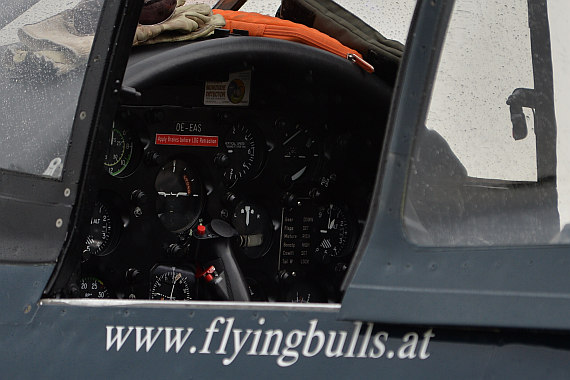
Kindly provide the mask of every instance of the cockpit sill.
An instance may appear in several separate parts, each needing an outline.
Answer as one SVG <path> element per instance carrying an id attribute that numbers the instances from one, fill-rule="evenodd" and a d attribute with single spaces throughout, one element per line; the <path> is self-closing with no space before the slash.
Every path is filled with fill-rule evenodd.
<path id="1" fill-rule="evenodd" d="M 327 312 L 334 313 L 340 311 L 340 304 L 336 303 L 295 303 L 273 302 L 244 302 L 222 301 L 202 301 L 138 300 L 110 299 L 42 299 L 39 304 L 41 306 L 60 306 L 83 307 L 94 307 L 98 308 L 111 307 L 148 308 L 173 309 L 184 309 L 207 310 L 213 309 L 228 310 L 235 310 L 286 311 L 297 310 L 304 311 Z"/>

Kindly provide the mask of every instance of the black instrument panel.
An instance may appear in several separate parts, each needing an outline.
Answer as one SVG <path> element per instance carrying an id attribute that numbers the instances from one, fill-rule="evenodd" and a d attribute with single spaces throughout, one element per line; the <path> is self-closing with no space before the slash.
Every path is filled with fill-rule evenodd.
<path id="1" fill-rule="evenodd" d="M 115 132 L 105 157 L 118 156 L 106 161 L 123 163 L 120 169 L 106 163 L 103 169 L 108 171 L 105 182 L 99 185 L 99 201 L 91 221 L 93 236 L 88 236 L 81 270 L 83 278 L 96 278 L 106 286 L 109 295 L 122 298 L 149 298 L 153 268 L 167 265 L 181 271 L 196 267 L 190 257 L 186 257 L 181 248 L 188 239 L 188 231 L 197 224 L 206 224 L 215 219 L 226 220 L 240 235 L 233 244 L 236 257 L 251 289 L 253 299 L 280 301 L 302 300 L 327 302 L 339 300 L 338 287 L 349 264 L 367 212 L 375 171 L 369 160 L 374 158 L 374 152 L 363 152 L 361 148 L 371 146 L 366 137 L 355 125 L 349 130 L 322 115 L 312 119 L 296 120 L 274 111 L 256 112 L 253 119 L 251 110 L 169 107 L 123 107 L 114 125 Z M 120 147 L 117 138 L 133 136 Z"/>
<path id="2" fill-rule="evenodd" d="M 385 91 L 376 92 L 378 77 L 362 76 L 364 86 L 345 88 L 338 79 L 298 66 L 297 72 L 279 76 L 265 65 L 250 68 L 252 79 L 247 104 L 206 104 L 209 83 L 231 79 L 233 74 L 209 74 L 204 78 L 162 80 L 143 90 L 143 100 L 122 105 L 117 113 L 100 169 L 90 183 L 98 198 L 89 225 L 85 227 L 85 245 L 80 266 L 71 277 L 63 296 L 144 299 L 219 299 L 214 293 L 203 290 L 212 273 L 201 258 L 207 254 L 194 237 L 206 231 L 213 222 L 221 221 L 235 230 L 229 245 L 245 281 L 252 301 L 340 302 L 340 284 L 350 264 L 368 214 L 381 151 L 388 104 Z M 243 87 L 228 87 L 228 100 L 243 99 Z"/>

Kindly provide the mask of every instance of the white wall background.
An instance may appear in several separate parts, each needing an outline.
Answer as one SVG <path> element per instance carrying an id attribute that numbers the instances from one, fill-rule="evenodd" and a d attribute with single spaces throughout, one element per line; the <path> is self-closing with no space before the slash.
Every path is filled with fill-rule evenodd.
<path id="1" fill-rule="evenodd" d="M 570 14 L 570 2 L 566 0 L 549 0 L 548 4 L 554 77 L 554 91 L 557 127 L 558 127 L 558 140 L 557 145 L 558 165 L 557 172 L 558 182 L 559 210 L 561 218 L 561 226 L 570 222 L 570 105 L 570 42 L 569 38 L 570 32 L 570 26 L 567 19 Z"/>
<path id="2" fill-rule="evenodd" d="M 470 175 L 494 178 L 529 180 L 536 178 L 532 115 L 528 113 L 529 136 L 523 141 L 514 141 L 511 136 L 511 126 L 506 99 L 516 87 L 532 88 L 532 69 L 529 56 L 530 46 L 526 8 L 527 0 L 502 1 L 458 0 L 450 28 L 453 33 L 447 40 L 430 110 L 426 124 L 431 128 L 437 129 L 448 141 L 467 169 Z M 548 0 L 553 55 L 556 113 L 558 128 L 558 166 L 559 206 L 563 225 L 570 222 L 570 108 L 567 104 L 570 97 L 570 55 L 568 38 L 570 30 L 567 18 L 570 13 L 570 0 Z M 339 4 L 360 17 L 386 37 L 405 43 L 409 25 L 417 0 L 336 0 Z M 73 5 L 80 0 L 40 0 L 33 8 L 0 31 L 0 45 L 17 42 L 16 30 L 22 25 L 38 21 Z M 280 0 L 249 0 L 242 9 L 274 16 L 280 4 Z M 492 39 L 511 39 L 514 43 L 498 51 L 490 49 Z M 451 105 L 458 102 L 463 103 L 462 112 L 457 112 Z M 214 5 L 216 0 L 189 0 Z M 481 82 L 479 86 L 469 88 L 466 83 Z M 486 25 L 489 19 L 495 20 L 493 29 Z M 447 59 L 446 52 L 453 52 Z"/>
<path id="3" fill-rule="evenodd" d="M 518 180 L 536 180 L 535 139 L 531 117 L 527 118 L 530 134 L 523 140 L 515 141 L 512 136 L 512 127 L 507 97 L 517 88 L 533 88 L 532 64 L 526 0 L 517 0 L 507 8 L 501 0 L 480 1 L 462 0 L 456 2 L 442 54 L 426 124 L 444 136 L 471 176 L 475 177 Z"/>

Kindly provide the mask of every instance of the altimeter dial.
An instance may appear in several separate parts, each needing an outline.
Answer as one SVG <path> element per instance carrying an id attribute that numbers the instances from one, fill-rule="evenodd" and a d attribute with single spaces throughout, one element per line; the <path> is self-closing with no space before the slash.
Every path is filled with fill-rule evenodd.
<path id="1" fill-rule="evenodd" d="M 115 247 L 118 237 L 118 226 L 113 217 L 110 210 L 106 204 L 101 201 L 97 202 L 90 221 L 89 233 L 86 239 L 84 251 L 84 256 L 92 255 L 99 256 L 104 256 L 110 253 Z"/>

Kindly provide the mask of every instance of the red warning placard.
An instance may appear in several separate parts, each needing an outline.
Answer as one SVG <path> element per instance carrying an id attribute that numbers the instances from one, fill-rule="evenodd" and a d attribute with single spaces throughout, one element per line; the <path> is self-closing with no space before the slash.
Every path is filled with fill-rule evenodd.
<path id="1" fill-rule="evenodd" d="M 188 146 L 213 147 L 218 147 L 218 143 L 219 139 L 218 136 L 185 135 L 167 134 L 156 134 L 155 143 L 157 145 L 165 145 Z"/>

